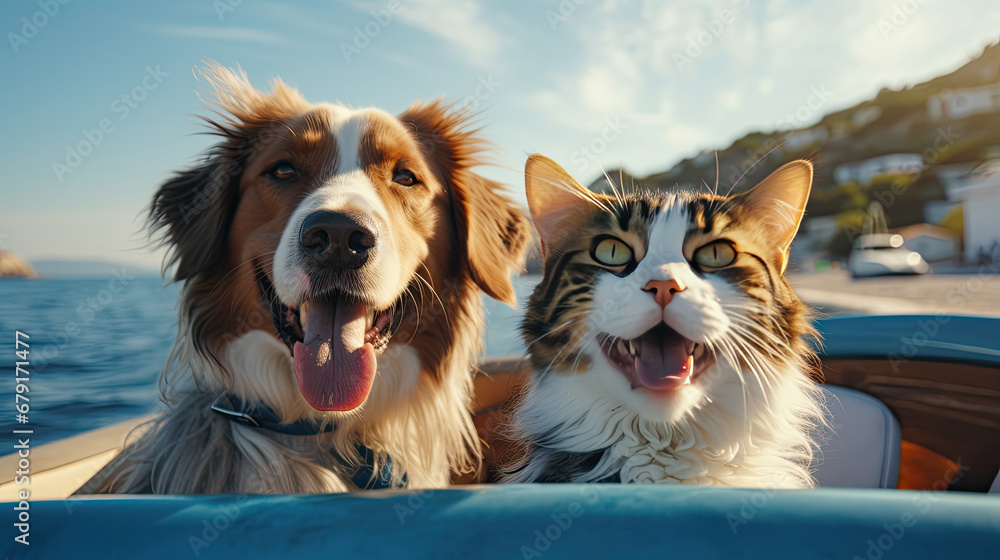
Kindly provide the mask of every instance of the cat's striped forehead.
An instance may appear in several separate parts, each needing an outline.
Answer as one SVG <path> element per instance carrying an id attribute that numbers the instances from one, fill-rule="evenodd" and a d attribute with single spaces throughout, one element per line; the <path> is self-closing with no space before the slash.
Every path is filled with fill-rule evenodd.
<path id="1" fill-rule="evenodd" d="M 570 369 L 587 367 L 589 359 L 579 353 L 586 338 L 588 318 L 594 313 L 604 313 L 641 291 L 648 281 L 679 272 L 686 276 L 688 287 L 721 282 L 742 294 L 747 301 L 763 310 L 780 309 L 778 316 L 793 322 L 800 308 L 782 276 L 779 249 L 759 222 L 760 218 L 737 198 L 725 198 L 702 192 L 678 190 L 671 192 L 641 191 L 601 199 L 601 205 L 589 205 L 561 223 L 561 229 L 544 248 L 543 278 L 532 295 L 523 325 L 523 333 L 537 367 L 546 367 L 561 364 Z M 621 267 L 605 266 L 595 260 L 595 245 L 609 236 L 624 242 L 632 252 L 631 262 Z M 720 240 L 730 244 L 738 252 L 735 261 L 721 268 L 704 268 L 694 257 L 698 250 Z M 595 297 L 595 289 L 602 280 L 615 283 L 612 297 L 602 299 Z M 693 287 L 687 294 L 690 299 L 699 290 Z"/>
<path id="2" fill-rule="evenodd" d="M 655 225 L 661 225 L 657 229 L 669 230 L 679 243 L 689 238 L 707 235 L 720 235 L 730 231 L 739 221 L 739 208 L 725 198 L 706 193 L 678 191 L 674 192 L 648 192 L 621 195 L 607 204 L 605 208 L 593 210 L 593 214 L 586 216 L 583 223 L 590 225 L 582 230 L 590 234 L 609 233 L 625 234 L 630 238 L 625 241 L 640 242 L 644 247 L 651 241 L 650 236 Z M 657 242 L 669 241 L 659 234 Z M 678 237 L 678 230 L 684 233 Z"/>

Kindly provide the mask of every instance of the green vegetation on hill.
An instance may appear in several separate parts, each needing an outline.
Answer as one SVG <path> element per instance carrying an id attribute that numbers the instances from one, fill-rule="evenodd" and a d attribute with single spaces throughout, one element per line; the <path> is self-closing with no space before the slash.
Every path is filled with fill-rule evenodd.
<path id="1" fill-rule="evenodd" d="M 798 158 L 808 159 L 815 164 L 815 183 L 807 211 L 810 216 L 835 215 L 839 222 L 850 222 L 873 201 L 882 202 L 891 228 L 924 221 L 923 209 L 926 202 L 945 199 L 944 189 L 934 173 L 937 166 L 961 163 L 975 163 L 997 156 L 1000 151 L 1000 111 L 976 114 L 954 120 L 933 118 L 928 109 L 928 99 L 943 92 L 1000 83 L 1000 43 L 987 46 L 980 55 L 953 72 L 922 83 L 897 90 L 883 89 L 872 99 L 824 116 L 815 125 L 802 129 L 752 132 L 712 154 L 682 160 L 669 170 L 638 179 L 621 171 L 624 181 L 618 182 L 619 170 L 607 173 L 617 185 L 665 189 L 683 186 L 713 185 L 716 180 L 716 155 L 719 163 L 718 183 L 724 192 L 736 183 L 736 190 L 751 187 L 783 163 Z M 834 179 L 834 170 L 841 165 L 896 153 L 921 155 L 926 169 L 919 175 L 881 176 L 864 185 L 852 182 L 837 185 Z M 605 178 L 600 176 L 591 186 L 597 190 L 607 189 Z M 812 138 L 802 132 L 822 130 Z M 837 255 L 844 249 L 838 245 L 830 250 Z M 798 137 L 791 142 L 789 132 Z"/>

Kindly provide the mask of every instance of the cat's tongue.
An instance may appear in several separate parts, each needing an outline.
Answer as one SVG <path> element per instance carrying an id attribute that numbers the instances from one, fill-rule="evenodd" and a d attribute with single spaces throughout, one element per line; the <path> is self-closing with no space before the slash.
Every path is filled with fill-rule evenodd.
<path id="1" fill-rule="evenodd" d="M 688 351 L 688 341 L 682 336 L 665 325 L 661 324 L 631 342 L 637 351 L 634 364 L 638 380 L 644 387 L 657 390 L 674 389 L 688 382 L 694 373 L 694 357 Z"/>
<path id="2" fill-rule="evenodd" d="M 308 315 L 305 319 L 303 342 L 296 342 L 293 350 L 294 370 L 301 394 L 314 409 L 325 411 L 347 411 L 355 409 L 365 401 L 371 389 L 376 369 L 376 357 L 372 345 L 365 342 L 368 311 L 365 304 L 341 301 L 312 300 L 308 302 Z"/>

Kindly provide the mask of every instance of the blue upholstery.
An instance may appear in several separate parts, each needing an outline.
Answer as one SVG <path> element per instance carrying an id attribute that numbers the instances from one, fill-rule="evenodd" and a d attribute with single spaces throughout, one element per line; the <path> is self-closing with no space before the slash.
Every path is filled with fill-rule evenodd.
<path id="1" fill-rule="evenodd" d="M 4 538 L 0 556 L 22 558 L 203 558 L 404 558 L 408 559 L 571 558 L 908 558 L 993 558 L 1000 547 L 1000 509 L 995 498 L 984 494 L 940 493 L 870 489 L 825 489 L 786 491 L 658 485 L 564 485 L 477 486 L 439 491 L 385 490 L 339 495 L 297 496 L 107 497 L 31 503 L 31 545 L 27 547 Z"/>

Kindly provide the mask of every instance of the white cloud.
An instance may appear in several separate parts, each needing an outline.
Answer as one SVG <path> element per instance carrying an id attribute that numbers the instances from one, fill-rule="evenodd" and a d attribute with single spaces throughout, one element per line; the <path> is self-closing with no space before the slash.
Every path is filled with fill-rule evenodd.
<path id="1" fill-rule="evenodd" d="M 287 40 L 281 35 L 252 28 L 244 27 L 214 26 L 196 26 L 164 25 L 153 28 L 154 32 L 169 36 L 241 41 L 279 46 L 288 44 Z"/>
<path id="2" fill-rule="evenodd" d="M 489 25 L 481 7 L 476 0 L 418 0 L 411 2 L 406 2 L 398 16 L 401 20 L 427 33 L 451 43 L 459 54 L 475 67 L 488 66 L 498 54 L 504 42 L 500 33 Z"/>
<path id="3" fill-rule="evenodd" d="M 525 98 L 540 118 L 573 136 L 591 131 L 612 114 L 635 124 L 615 146 L 636 146 L 624 164 L 638 173 L 659 171 L 700 150 L 720 148 L 749 130 L 775 130 L 784 117 L 808 100 L 814 89 L 832 92 L 810 120 L 873 96 L 882 86 L 899 87 L 939 75 L 963 64 L 989 41 L 996 41 L 1000 15 L 989 0 L 968 0 L 960 10 L 955 4 L 925 2 L 886 39 L 878 23 L 915 3 L 902 0 L 846 0 L 842 2 L 806 3 L 784 0 L 682 0 L 666 3 L 650 0 L 623 0 L 612 3 L 583 2 L 560 26 L 563 50 L 578 54 L 555 70 L 545 68 Z M 675 59 L 678 54 L 690 57 L 691 63 L 679 69 Z M 718 24 L 724 10 L 731 10 L 730 23 Z M 612 168 L 610 149 L 600 164 Z"/>
<path id="4" fill-rule="evenodd" d="M 697 147 L 702 146 L 713 139 L 706 129 L 696 125 L 676 124 L 674 125 L 665 127 L 662 135 L 662 139 L 667 145 L 680 148 L 692 155 L 697 151 Z"/>
<path id="5" fill-rule="evenodd" d="M 737 89 L 735 90 L 726 90 L 719 93 L 718 96 L 719 103 L 724 107 L 731 110 L 735 110 L 741 108 L 743 103 L 742 102 L 744 96 L 741 89 Z"/>

